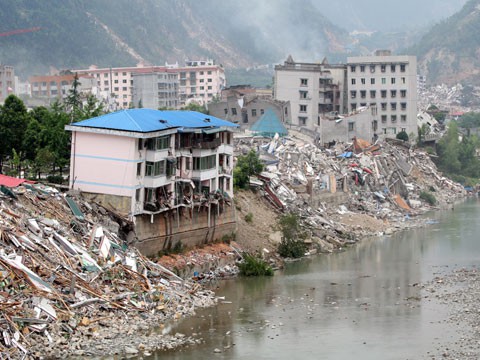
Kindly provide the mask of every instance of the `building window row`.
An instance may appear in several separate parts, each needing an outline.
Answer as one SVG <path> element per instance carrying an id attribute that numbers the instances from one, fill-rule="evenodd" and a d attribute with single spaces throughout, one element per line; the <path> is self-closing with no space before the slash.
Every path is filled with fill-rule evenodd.
<path id="1" fill-rule="evenodd" d="M 193 170 L 206 170 L 216 168 L 216 155 L 209 155 L 211 156 L 199 157 L 194 157 L 193 160 Z"/>
<path id="2" fill-rule="evenodd" d="M 380 71 L 382 72 L 386 72 L 387 68 L 389 67 L 391 73 L 396 72 L 397 68 L 402 72 L 406 72 L 406 64 L 389 64 L 391 65 L 384 64 L 380 64 Z M 370 64 L 369 66 L 368 64 L 368 69 L 371 73 L 375 72 L 377 67 L 376 64 Z M 367 66 L 362 64 L 358 66 L 361 73 L 362 72 L 366 72 Z M 353 74 L 355 71 L 356 73 L 357 65 L 350 65 L 350 70 Z"/>
<path id="3" fill-rule="evenodd" d="M 365 85 L 367 82 L 366 78 L 352 78 L 351 81 L 352 86 L 357 84 L 357 80 L 360 80 L 360 84 Z M 380 77 L 381 85 L 387 85 L 387 79 L 386 77 L 382 77 L 381 79 Z M 390 84 L 392 84 L 393 85 L 397 83 L 397 78 L 391 76 L 390 80 Z M 401 84 L 406 84 L 406 78 L 404 77 L 400 77 L 399 80 Z M 370 78 L 370 84 L 375 86 L 376 82 L 376 78 Z"/>

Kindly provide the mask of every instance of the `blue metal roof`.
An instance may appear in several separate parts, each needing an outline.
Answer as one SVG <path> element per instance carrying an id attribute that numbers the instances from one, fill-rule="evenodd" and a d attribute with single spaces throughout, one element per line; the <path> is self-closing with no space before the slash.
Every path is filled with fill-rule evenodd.
<path id="1" fill-rule="evenodd" d="M 198 112 L 192 111 L 184 111 L 180 110 L 164 111 L 142 108 L 138 109 L 129 109 L 118 111 L 75 123 L 70 126 L 97 128 L 145 133 L 175 128 L 193 129 L 217 127 L 238 127 L 238 125 L 228 121 Z"/>
<path id="2" fill-rule="evenodd" d="M 286 136 L 288 133 L 288 131 L 281 121 L 279 119 L 275 113 L 271 108 L 267 108 L 265 112 L 260 119 L 251 126 L 250 130 L 255 133 L 260 134 L 264 136 L 270 137 L 274 137 L 277 132 L 281 136 Z"/>

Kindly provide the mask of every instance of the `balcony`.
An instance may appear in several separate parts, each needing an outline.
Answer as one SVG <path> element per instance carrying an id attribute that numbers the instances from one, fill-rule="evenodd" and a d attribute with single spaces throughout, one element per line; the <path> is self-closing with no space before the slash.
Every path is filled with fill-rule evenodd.
<path id="1" fill-rule="evenodd" d="M 220 138 L 216 138 L 214 139 L 209 141 L 201 140 L 196 140 L 193 142 L 192 143 L 192 148 L 197 149 L 213 149 L 219 147 L 221 144 L 221 140 Z"/>

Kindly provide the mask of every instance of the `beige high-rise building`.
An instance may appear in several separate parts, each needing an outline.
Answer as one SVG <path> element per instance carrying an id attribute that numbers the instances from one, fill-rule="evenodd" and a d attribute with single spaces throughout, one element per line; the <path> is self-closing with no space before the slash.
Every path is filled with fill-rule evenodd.
<path id="1" fill-rule="evenodd" d="M 372 124 L 373 133 L 382 136 L 394 136 L 404 130 L 408 135 L 417 133 L 417 69 L 415 56 L 409 56 L 391 55 L 390 51 L 376 51 L 375 56 L 347 57 L 348 99 L 348 108 L 350 112 L 366 107 L 376 107 L 376 112 L 372 112 Z"/>

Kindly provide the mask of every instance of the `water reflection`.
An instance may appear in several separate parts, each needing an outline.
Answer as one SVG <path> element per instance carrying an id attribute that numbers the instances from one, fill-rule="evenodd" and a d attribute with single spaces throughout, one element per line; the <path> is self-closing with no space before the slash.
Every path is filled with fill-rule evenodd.
<path id="1" fill-rule="evenodd" d="M 198 333 L 205 340 L 204 344 L 180 352 L 156 354 L 153 358 L 170 359 L 286 359 L 293 357 L 304 359 L 324 358 L 341 359 L 353 356 L 357 359 L 421 359 L 441 341 L 453 340 L 455 336 L 440 320 L 446 316 L 445 310 L 417 285 L 431 278 L 439 268 L 479 264 L 480 250 L 476 235 L 480 230 L 479 218 L 480 207 L 476 199 L 455 207 L 455 211 L 446 211 L 430 214 L 437 224 L 377 239 L 368 239 L 342 253 L 327 255 L 292 263 L 272 278 L 241 279 L 219 283 L 218 293 L 232 303 L 224 303 L 213 309 L 202 310 L 192 319 L 177 324 L 175 331 L 187 334 Z M 215 348 L 221 349 L 223 353 L 213 354 Z"/>

